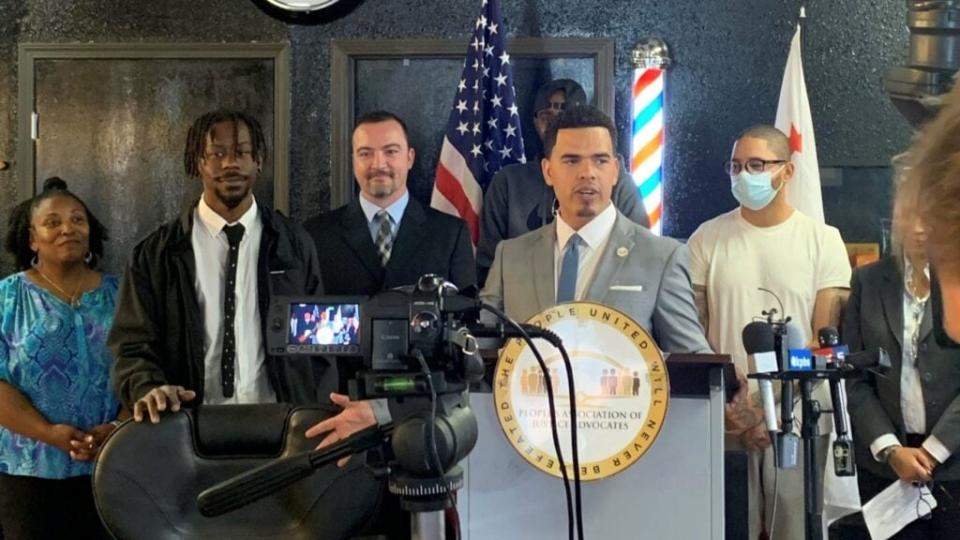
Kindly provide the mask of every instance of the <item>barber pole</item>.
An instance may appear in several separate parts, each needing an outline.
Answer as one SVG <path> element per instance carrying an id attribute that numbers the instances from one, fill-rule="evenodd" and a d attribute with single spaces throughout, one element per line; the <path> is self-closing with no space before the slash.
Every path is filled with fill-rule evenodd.
<path id="1" fill-rule="evenodd" d="M 670 62 L 669 51 L 666 44 L 658 38 L 649 38 L 641 41 L 631 54 L 634 71 L 632 90 L 632 128 L 630 170 L 632 178 L 638 190 L 647 215 L 651 231 L 658 235 L 662 233 L 664 192 L 663 188 L 664 102 L 664 73 Z"/>

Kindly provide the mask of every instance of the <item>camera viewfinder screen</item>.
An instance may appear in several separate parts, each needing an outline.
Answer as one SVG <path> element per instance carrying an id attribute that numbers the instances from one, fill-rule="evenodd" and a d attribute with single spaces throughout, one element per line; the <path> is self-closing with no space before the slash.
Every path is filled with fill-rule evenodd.
<path id="1" fill-rule="evenodd" d="M 360 306 L 356 304 L 291 304 L 290 314 L 288 340 L 290 344 L 339 345 L 358 345 L 360 338 Z"/>

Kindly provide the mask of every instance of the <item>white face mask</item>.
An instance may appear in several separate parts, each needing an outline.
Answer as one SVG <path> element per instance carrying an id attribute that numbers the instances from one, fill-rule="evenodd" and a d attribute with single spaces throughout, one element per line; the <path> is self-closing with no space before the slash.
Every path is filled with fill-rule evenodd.
<path id="1" fill-rule="evenodd" d="M 731 177 L 732 185 L 732 194 L 741 205 L 751 210 L 758 211 L 769 205 L 783 186 L 782 181 L 779 188 L 774 189 L 772 185 L 773 172 L 778 172 L 784 167 L 782 166 L 776 171 L 769 171 L 753 174 L 743 170 L 735 176 Z"/>

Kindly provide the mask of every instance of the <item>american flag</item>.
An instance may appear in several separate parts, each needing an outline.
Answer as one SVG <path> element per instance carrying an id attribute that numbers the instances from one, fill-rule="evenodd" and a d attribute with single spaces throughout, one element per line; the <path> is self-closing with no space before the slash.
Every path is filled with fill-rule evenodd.
<path id="1" fill-rule="evenodd" d="M 482 0 L 482 6 L 467 53 L 441 149 L 431 201 L 431 206 L 447 213 L 459 216 L 467 222 L 475 246 L 479 236 L 478 222 L 484 191 L 497 171 L 505 165 L 525 161 L 523 144 L 515 90 L 513 85 L 511 59 L 506 50 L 506 39 L 498 0 Z"/>

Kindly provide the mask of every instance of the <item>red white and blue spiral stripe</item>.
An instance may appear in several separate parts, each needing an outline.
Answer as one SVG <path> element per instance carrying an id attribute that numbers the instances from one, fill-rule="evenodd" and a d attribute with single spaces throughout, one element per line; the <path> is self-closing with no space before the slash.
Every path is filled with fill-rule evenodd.
<path id="1" fill-rule="evenodd" d="M 652 67 L 635 69 L 632 91 L 632 133 L 630 170 L 632 178 L 638 190 L 648 217 L 651 231 L 658 235 L 662 233 L 663 213 L 663 193 L 662 176 L 664 129 L 663 109 L 664 97 L 664 69 Z"/>

